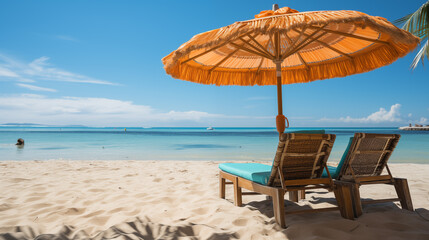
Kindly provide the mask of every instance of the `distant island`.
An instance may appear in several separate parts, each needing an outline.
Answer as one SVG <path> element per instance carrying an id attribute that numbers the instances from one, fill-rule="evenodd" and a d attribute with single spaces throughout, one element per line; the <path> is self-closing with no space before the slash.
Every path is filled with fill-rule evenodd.
<path id="1" fill-rule="evenodd" d="M 2 123 L 4 124 L 0 124 L 0 126 L 7 127 L 86 127 L 88 126 L 82 125 L 49 125 L 45 124 L 29 123 Z"/>
<path id="2" fill-rule="evenodd" d="M 429 125 L 426 125 L 424 126 L 420 124 L 415 124 L 413 127 L 411 123 L 410 122 L 409 126 L 399 127 L 400 130 L 410 130 L 425 131 L 429 131 Z"/>
<path id="3" fill-rule="evenodd" d="M 2 126 L 45 126 L 41 124 L 29 123 L 3 123 L 5 124 L 0 124 Z"/>

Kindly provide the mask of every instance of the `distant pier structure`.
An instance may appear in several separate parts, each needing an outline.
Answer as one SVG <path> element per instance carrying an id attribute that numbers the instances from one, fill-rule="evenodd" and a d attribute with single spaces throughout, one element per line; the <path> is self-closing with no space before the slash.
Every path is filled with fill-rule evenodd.
<path id="1" fill-rule="evenodd" d="M 415 124 L 413 127 L 411 123 L 410 122 L 409 126 L 399 127 L 400 130 L 408 130 L 413 131 L 411 130 L 418 131 L 429 131 L 429 125 L 425 125 L 425 126 L 419 124 Z"/>

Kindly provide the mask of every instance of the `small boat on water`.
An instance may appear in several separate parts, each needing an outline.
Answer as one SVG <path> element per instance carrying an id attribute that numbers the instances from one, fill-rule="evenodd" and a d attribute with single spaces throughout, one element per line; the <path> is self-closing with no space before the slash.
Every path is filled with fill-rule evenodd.
<path id="1" fill-rule="evenodd" d="M 417 131 L 429 131 L 429 125 L 425 125 L 425 126 L 419 124 L 415 124 L 413 127 L 412 124 L 409 124 L 409 126 L 399 127 L 399 130 Z"/>
<path id="2" fill-rule="evenodd" d="M 209 127 L 205 130 L 214 130 L 213 127 Z"/>

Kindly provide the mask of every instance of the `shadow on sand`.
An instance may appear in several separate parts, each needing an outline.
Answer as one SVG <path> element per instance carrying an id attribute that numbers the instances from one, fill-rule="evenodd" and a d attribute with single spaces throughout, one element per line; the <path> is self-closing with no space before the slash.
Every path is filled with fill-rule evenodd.
<path id="1" fill-rule="evenodd" d="M 55 240 L 88 239 L 92 240 L 111 239 L 143 239 L 147 240 L 158 239 L 179 239 L 183 238 L 190 239 L 203 239 L 216 240 L 237 239 L 236 234 L 209 226 L 200 224 L 186 223 L 176 226 L 171 226 L 152 222 L 147 218 L 141 219 L 136 217 L 136 220 L 115 225 L 93 236 L 90 236 L 83 231 L 75 231 L 73 227 L 69 226 L 64 226 L 57 234 L 37 234 L 37 230 L 33 229 L 30 227 L 15 227 L 9 230 L 9 233 L 4 233 L 0 234 L 0 239 L 9 240 L 21 240 L 25 239 L 44 240 Z"/>

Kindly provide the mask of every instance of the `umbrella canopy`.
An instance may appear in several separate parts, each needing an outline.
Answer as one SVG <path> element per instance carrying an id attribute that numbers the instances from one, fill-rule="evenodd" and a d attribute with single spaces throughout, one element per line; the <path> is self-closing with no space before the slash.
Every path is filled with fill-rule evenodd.
<path id="1" fill-rule="evenodd" d="M 279 114 L 277 118 L 277 130 L 283 133 L 285 125 L 282 113 L 281 88 L 282 84 L 300 83 L 350 75 L 365 72 L 387 65 L 404 56 L 418 45 L 419 39 L 410 33 L 400 29 L 381 17 L 375 17 L 356 11 L 326 11 L 300 12 L 286 7 L 279 9 L 275 6 L 273 10 L 263 11 L 252 20 L 237 22 L 228 26 L 199 34 L 162 59 L 166 72 L 175 78 L 203 84 L 228 85 L 278 85 Z"/>

